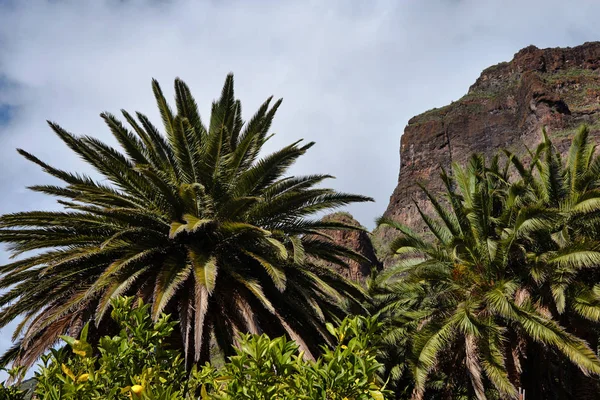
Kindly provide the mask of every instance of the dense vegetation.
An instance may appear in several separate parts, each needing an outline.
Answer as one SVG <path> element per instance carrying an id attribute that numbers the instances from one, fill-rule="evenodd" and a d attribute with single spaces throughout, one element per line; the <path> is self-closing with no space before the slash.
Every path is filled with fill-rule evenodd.
<path id="1" fill-rule="evenodd" d="M 532 398 L 596 398 L 598 387 L 597 377 L 600 372 L 600 360 L 597 353 L 600 315 L 600 207 L 600 161 L 584 127 L 575 135 L 565 164 L 545 133 L 541 144 L 523 161 L 507 151 L 504 158 L 496 157 L 487 164 L 482 156 L 473 155 L 465 168 L 456 165 L 452 174 L 441 173 L 446 189 L 443 201 L 427 192 L 435 217 L 421 212 L 431 240 L 425 239 L 395 221 L 381 220 L 382 224 L 397 228 L 401 235 L 390 245 L 393 251 L 401 256 L 397 266 L 381 274 L 372 287 L 376 305 L 389 319 L 387 368 L 400 387 L 414 387 L 413 398 L 514 398 L 522 386 Z"/>
<path id="2" fill-rule="evenodd" d="M 150 307 L 129 297 L 112 300 L 112 318 L 120 328 L 119 335 L 102 337 L 96 350 L 87 341 L 87 326 L 82 330 L 80 338 L 62 337 L 68 345 L 51 351 L 42 357 L 43 366 L 36 376 L 35 397 L 40 399 L 87 400 L 128 399 L 166 400 L 203 399 L 246 399 L 251 400 L 290 399 L 382 399 L 386 389 L 376 373 L 380 365 L 376 360 L 373 345 L 377 339 L 378 323 L 373 319 L 358 317 L 347 319 L 338 327 L 327 326 L 336 339 L 334 348 L 324 347 L 323 355 L 316 361 L 307 361 L 296 344 L 282 337 L 271 340 L 265 335 L 241 334 L 236 354 L 219 370 L 209 364 L 186 371 L 181 352 L 168 348 L 168 339 L 177 323 L 170 321 L 168 315 L 162 314 L 156 322 L 152 321 Z M 16 389 L 12 393 L 0 390 L 1 399 L 21 399 Z"/>
<path id="3" fill-rule="evenodd" d="M 152 399 L 218 398 L 253 399 L 492 399 L 516 398 L 523 387 L 530 399 L 594 399 L 599 391 L 600 268 L 600 158 L 585 126 L 574 137 L 565 160 L 544 133 L 540 144 L 523 158 L 506 151 L 490 160 L 474 154 L 467 164 L 440 173 L 447 190 L 441 195 L 423 190 L 429 200 L 428 213 L 418 208 L 428 231 L 420 236 L 398 221 L 381 219 L 379 223 L 397 230 L 398 236 L 390 246 L 397 265 L 374 275 L 364 288 L 323 266 L 322 260 L 343 265 L 362 256 L 327 239 L 326 230 L 358 228 L 309 218 L 318 212 L 368 198 L 314 187 L 329 176 L 285 177 L 286 170 L 311 146 L 295 143 L 258 160 L 279 102 L 266 101 L 248 124 L 241 121 L 241 103 L 233 95 L 233 78 L 228 76 L 220 99 L 214 102 L 209 127 L 204 126 L 188 87 L 178 79 L 175 84 L 177 112 L 172 113 L 156 81 L 152 84 L 164 125 L 164 137 L 143 114 L 124 114 L 131 131 L 110 114 L 102 114 L 124 154 L 91 137 L 76 137 L 51 123 L 58 136 L 110 183 L 104 185 L 87 176 L 60 171 L 22 150 L 21 154 L 67 185 L 33 186 L 34 190 L 60 197 L 65 211 L 16 213 L 0 217 L 0 242 L 7 243 L 15 256 L 33 250 L 35 254 L 0 267 L 0 327 L 24 315 L 15 335 L 16 344 L 1 360 L 28 367 L 41 356 L 45 366 L 37 373 L 37 395 L 49 399 L 143 398 Z M 5 398 L 20 398 L 15 387 L 0 387 Z M 53 348 L 62 337 L 68 347 Z"/>

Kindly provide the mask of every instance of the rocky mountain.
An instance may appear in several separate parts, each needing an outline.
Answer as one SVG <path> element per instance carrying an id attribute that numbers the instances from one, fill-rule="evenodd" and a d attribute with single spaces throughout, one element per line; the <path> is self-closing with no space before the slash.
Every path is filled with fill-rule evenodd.
<path id="1" fill-rule="evenodd" d="M 565 148 L 569 139 L 580 124 L 587 123 L 596 139 L 600 139 L 600 42 L 594 42 L 571 48 L 539 49 L 532 45 L 519 51 L 510 62 L 504 62 L 486 69 L 461 99 L 444 107 L 430 110 L 410 120 L 401 138 L 400 158 L 401 162 L 398 184 L 392 195 L 384 215 L 419 230 L 424 228 L 413 201 L 427 212 L 431 210 L 422 193 L 414 183 L 420 182 L 435 192 L 441 190 L 443 184 L 439 178 L 440 166 L 449 169 L 453 162 L 464 163 L 474 151 L 490 156 L 505 147 L 520 154 L 539 143 L 541 128 L 545 127 L 559 148 Z M 395 233 L 381 228 L 374 233 L 379 248 L 384 248 Z"/>

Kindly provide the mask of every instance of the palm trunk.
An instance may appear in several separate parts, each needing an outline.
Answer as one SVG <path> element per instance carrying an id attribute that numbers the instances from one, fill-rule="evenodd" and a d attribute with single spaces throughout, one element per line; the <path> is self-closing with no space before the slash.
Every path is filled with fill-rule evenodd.
<path id="1" fill-rule="evenodd" d="M 574 389 L 574 394 L 573 398 L 580 400 L 596 400 L 600 399 L 600 393 L 598 385 L 597 378 L 588 377 L 584 375 L 581 371 L 577 370 L 575 375 L 572 380 Z"/>
<path id="2" fill-rule="evenodd" d="M 521 367 L 521 363 L 519 358 L 520 352 L 516 344 L 510 344 L 511 340 L 507 346 L 506 353 L 506 366 L 508 377 L 510 381 L 517 389 L 522 387 L 521 376 L 522 371 Z"/>
<path id="3" fill-rule="evenodd" d="M 600 385 L 597 377 L 595 378 L 586 376 L 576 367 L 570 364 L 568 369 L 572 372 L 571 374 L 572 386 L 575 398 L 579 400 L 593 400 L 600 399 Z M 576 320 L 575 321 L 571 320 L 569 324 L 572 328 L 574 334 L 587 342 L 592 350 L 597 351 L 598 347 L 598 333 L 594 329 L 590 329 L 589 325 L 586 321 Z"/>

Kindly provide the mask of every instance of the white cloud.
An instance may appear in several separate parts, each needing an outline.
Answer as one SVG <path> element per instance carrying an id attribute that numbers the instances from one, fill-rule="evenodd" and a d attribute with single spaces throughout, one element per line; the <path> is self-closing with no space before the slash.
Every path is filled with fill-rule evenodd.
<path id="1" fill-rule="evenodd" d="M 50 118 L 72 132 L 90 134 L 110 141 L 109 134 L 98 115 L 100 111 L 139 110 L 157 119 L 150 89 L 150 77 L 157 77 L 169 94 L 173 78 L 179 75 L 190 85 L 207 119 L 210 101 L 218 95 L 226 72 L 235 72 L 237 93 L 249 114 L 269 95 L 285 98 L 273 128 L 278 134 L 271 145 L 273 149 L 302 137 L 318 143 L 294 168 L 295 173 L 328 172 L 339 178 L 331 183 L 336 189 L 374 196 L 377 203 L 356 205 L 348 208 L 361 222 L 371 228 L 373 218 L 384 211 L 397 179 L 399 160 L 399 138 L 409 118 L 432 107 L 444 105 L 464 94 L 484 67 L 510 59 L 517 50 L 532 43 L 540 47 L 570 46 L 600 38 L 596 17 L 600 14 L 600 3 L 592 0 L 567 3 L 559 0 L 511 1 L 454 0 L 420 1 L 254 1 L 12 1 L 0 0 L 0 78 L 12 85 L 0 87 L 0 101 L 17 107 L 12 119 L 0 129 L 0 212 L 54 207 L 53 200 L 28 193 L 23 187 L 46 181 L 44 174 L 17 155 L 13 148 L 22 147 L 59 166 L 77 170 L 85 168 L 53 135 L 44 122 Z M 0 352 L 9 345 L 10 328 L 0 329 Z M 0 263 L 7 255 L 0 253 Z"/>

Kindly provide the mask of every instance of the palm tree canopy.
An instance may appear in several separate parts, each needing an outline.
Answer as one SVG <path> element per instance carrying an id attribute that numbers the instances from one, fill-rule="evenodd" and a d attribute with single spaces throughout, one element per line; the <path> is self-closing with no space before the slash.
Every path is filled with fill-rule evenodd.
<path id="1" fill-rule="evenodd" d="M 380 275 L 373 285 L 376 306 L 391 325 L 386 338 L 391 345 L 403 346 L 408 366 L 390 364 L 387 368 L 399 378 L 410 367 L 415 384 L 414 398 L 424 398 L 428 381 L 443 373 L 447 387 L 456 383 L 465 394 L 479 399 L 515 397 L 527 345 L 553 349 L 575 365 L 585 374 L 600 374 L 600 360 L 585 340 L 573 333 L 573 320 L 585 320 L 588 326 L 600 322 L 600 293 L 597 270 L 600 263 L 600 248 L 594 235 L 597 231 L 599 206 L 597 190 L 600 177 L 596 169 L 600 162 L 587 138 L 587 131 L 584 127 L 573 140 L 568 160 L 564 166 L 547 135 L 526 164 L 508 152 L 504 165 L 497 156 L 488 165 L 482 155 L 473 155 L 465 168 L 455 165 L 452 175 L 441 172 L 446 189 L 444 202 L 423 188 L 432 205 L 434 216 L 420 212 L 433 240 L 427 240 L 395 221 L 383 219 L 379 223 L 396 228 L 401 235 L 391 244 L 391 251 L 401 256 L 396 267 Z"/>
<path id="2" fill-rule="evenodd" d="M 269 137 L 269 129 L 281 101 L 266 100 L 247 123 L 242 118 L 241 102 L 234 97 L 233 76 L 228 75 L 219 99 L 213 102 L 209 124 L 204 124 L 188 86 L 178 78 L 175 82 L 175 111 L 170 108 L 157 81 L 151 82 L 162 120 L 164 135 L 144 114 L 121 111 L 129 127 L 107 112 L 101 115 L 122 148 L 115 149 L 92 137 L 73 135 L 51 121 L 50 127 L 66 145 L 103 177 L 104 184 L 85 175 L 57 169 L 24 150 L 18 150 L 23 156 L 60 181 L 63 185 L 37 185 L 29 189 L 57 197 L 64 210 L 23 212 L 0 216 L 0 242 L 8 244 L 13 258 L 29 252 L 35 253 L 0 267 L 0 288 L 7 291 L 0 296 L 0 328 L 20 316 L 24 318 L 14 333 L 15 346 L 4 355 L 3 360 L 29 365 L 64 333 L 75 336 L 87 320 L 93 319 L 100 332 L 113 297 L 132 294 L 151 301 L 154 318 L 165 312 L 174 313 L 180 321 L 181 344 L 191 362 L 208 359 L 210 342 L 216 342 L 226 353 L 238 332 L 288 333 L 308 352 L 318 351 L 318 344 L 329 338 L 324 323 L 329 316 L 342 315 L 349 302 L 360 303 L 362 291 L 333 272 L 309 260 L 320 259 L 342 263 L 345 258 L 361 258 L 357 253 L 320 238 L 327 229 L 354 229 L 346 225 L 309 218 L 319 212 L 371 198 L 315 187 L 330 175 L 286 176 L 287 169 L 314 144 L 298 141 L 261 158 L 260 153 Z"/>

